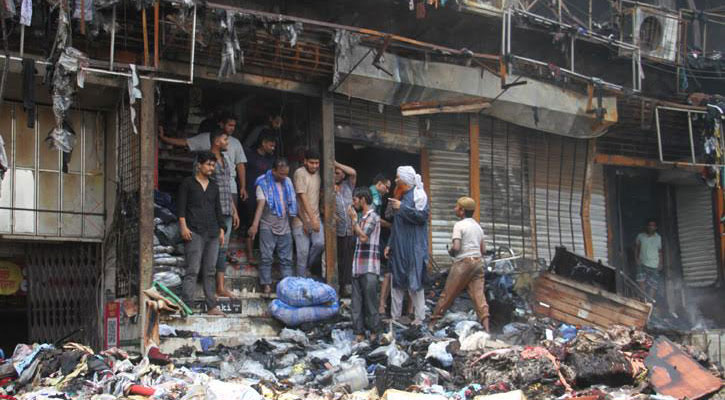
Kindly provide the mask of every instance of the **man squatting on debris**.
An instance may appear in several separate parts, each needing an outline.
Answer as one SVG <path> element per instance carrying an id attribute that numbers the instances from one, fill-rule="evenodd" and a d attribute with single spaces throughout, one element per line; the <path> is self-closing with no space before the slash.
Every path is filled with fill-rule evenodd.
<path id="1" fill-rule="evenodd" d="M 224 241 L 226 224 L 222 213 L 218 186 L 209 179 L 214 172 L 217 158 L 211 151 L 200 151 L 197 157 L 197 170 L 194 176 L 185 178 L 180 185 L 177 203 L 180 234 L 185 243 L 185 253 L 187 264 L 183 282 L 183 301 L 188 304 L 192 304 L 198 273 L 202 270 L 205 299 L 209 315 L 224 315 L 218 306 L 215 294 L 215 278 L 216 264 L 220 246 Z"/>
<path id="2" fill-rule="evenodd" d="M 372 197 L 369 189 L 364 187 L 357 187 L 353 194 L 353 206 L 348 208 L 348 212 L 356 238 L 352 268 L 352 315 L 353 329 L 358 341 L 364 339 L 365 327 L 370 333 L 370 339 L 375 340 L 380 324 L 377 306 L 378 300 L 377 289 L 378 279 L 380 272 L 380 251 L 379 247 L 381 223 L 380 217 L 372 207 Z M 359 222 L 357 211 L 361 212 Z"/>
<path id="3" fill-rule="evenodd" d="M 480 225 L 473 217 L 476 207 L 475 200 L 469 197 L 462 197 L 457 200 L 454 210 L 457 217 L 461 219 L 454 226 L 452 236 L 452 245 L 448 250 L 450 255 L 455 259 L 451 267 L 443 290 L 431 317 L 432 323 L 443 316 L 446 311 L 453 303 L 456 297 L 466 288 L 473 302 L 478 317 L 485 330 L 489 332 L 489 308 L 486 301 L 484 289 L 484 265 L 482 257 L 485 252 L 484 232 Z"/>

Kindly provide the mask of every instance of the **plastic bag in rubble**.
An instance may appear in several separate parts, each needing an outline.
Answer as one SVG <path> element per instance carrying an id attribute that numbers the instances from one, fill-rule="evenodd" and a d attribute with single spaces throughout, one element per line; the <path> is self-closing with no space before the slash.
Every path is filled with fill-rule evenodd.
<path id="1" fill-rule="evenodd" d="M 323 305 L 304 307 L 297 307 L 291 306 L 283 302 L 278 299 L 274 299 L 269 306 L 269 311 L 272 316 L 282 322 L 287 326 L 293 327 L 308 322 L 314 322 L 330 318 L 338 314 L 339 310 L 339 306 L 336 302 L 329 305 Z"/>
<path id="2" fill-rule="evenodd" d="M 265 369 L 261 363 L 257 361 L 251 359 L 247 359 L 239 365 L 238 373 L 243 375 L 250 376 L 263 380 L 269 380 L 273 381 L 276 380 L 275 375 L 271 372 Z"/>
<path id="3" fill-rule="evenodd" d="M 179 228 L 177 223 L 171 223 L 169 224 L 163 224 L 157 225 L 155 231 L 162 245 L 169 246 L 173 246 L 182 241 L 180 234 Z"/>
<path id="4" fill-rule="evenodd" d="M 482 326 L 478 322 L 474 321 L 470 321 L 461 321 L 456 324 L 454 330 L 459 340 L 462 341 L 472 333 L 477 330 L 481 330 Z"/>
<path id="5" fill-rule="evenodd" d="M 471 334 L 461 341 L 461 351 L 471 351 L 482 350 L 485 348 L 490 336 L 489 334 L 483 331 L 478 331 Z"/>
<path id="6" fill-rule="evenodd" d="M 182 279 L 180 275 L 173 272 L 168 271 L 166 272 L 161 272 L 153 274 L 153 281 L 160 283 L 167 287 L 176 287 L 182 285 Z"/>
<path id="7" fill-rule="evenodd" d="M 238 383 L 226 382 L 214 379 L 208 383 L 207 390 L 208 400 L 263 400 L 264 398 L 255 390 L 252 387 Z"/>
<path id="8" fill-rule="evenodd" d="M 326 360 L 333 366 L 338 366 L 340 363 L 342 358 L 350 354 L 349 349 L 341 349 L 337 348 L 333 345 L 329 345 L 331 346 L 326 346 L 321 349 L 308 352 L 306 357 L 309 359 L 318 358 L 316 359 Z"/>
<path id="9" fill-rule="evenodd" d="M 294 353 L 288 353 L 281 358 L 276 362 L 277 366 L 285 368 L 290 367 L 298 360 L 298 356 Z"/>
<path id="10" fill-rule="evenodd" d="M 395 340 L 386 346 L 381 346 L 374 350 L 369 354 L 369 357 L 375 357 L 384 354 L 387 356 L 387 366 L 393 365 L 399 367 L 400 367 L 407 361 L 409 357 L 407 353 L 398 349 L 396 345 Z"/>
<path id="11" fill-rule="evenodd" d="M 286 340 L 290 340 L 305 346 L 309 345 L 309 340 L 304 332 L 300 330 L 296 330 L 285 328 L 280 332 L 280 339 Z"/>
<path id="12" fill-rule="evenodd" d="M 337 294 L 334 288 L 324 283 L 307 278 L 293 277 L 288 277 L 280 281 L 276 290 L 277 298 L 288 305 L 298 307 L 303 307 L 327 304 L 337 302 Z"/>
<path id="13" fill-rule="evenodd" d="M 430 344 L 426 356 L 426 360 L 431 358 L 437 361 L 444 367 L 450 367 L 453 362 L 453 358 L 452 354 L 448 353 L 447 347 L 450 341 L 441 341 L 439 342 L 435 342 Z"/>

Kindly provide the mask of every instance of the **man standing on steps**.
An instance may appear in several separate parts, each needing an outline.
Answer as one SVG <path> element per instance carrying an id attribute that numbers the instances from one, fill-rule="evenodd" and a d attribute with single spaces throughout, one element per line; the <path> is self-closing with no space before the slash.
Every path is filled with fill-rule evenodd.
<path id="1" fill-rule="evenodd" d="M 259 271 L 260 281 L 264 294 L 270 294 L 272 290 L 272 266 L 275 250 L 280 261 L 281 273 L 283 278 L 292 275 L 292 253 L 293 249 L 290 218 L 297 216 L 297 205 L 295 191 L 289 176 L 289 165 L 287 160 L 283 158 L 278 158 L 274 161 L 273 168 L 257 178 L 255 183 L 256 191 L 257 206 L 252 224 L 249 230 L 249 236 L 253 239 L 259 232 L 260 238 L 261 261 Z"/>
<path id="2" fill-rule="evenodd" d="M 645 232 L 640 232 L 636 238 L 635 257 L 638 266 L 637 281 L 640 287 L 651 299 L 655 299 L 657 294 L 661 279 L 660 275 L 663 269 L 663 253 L 662 238 L 657 232 L 657 223 L 655 219 L 648 219 Z"/>
<path id="3" fill-rule="evenodd" d="M 246 189 L 246 175 L 245 171 L 247 159 L 243 148 L 240 141 L 232 135 L 236 129 L 237 120 L 233 114 L 227 113 L 223 113 L 219 118 L 218 126 L 227 134 L 229 143 L 227 152 L 232 166 L 229 170 L 231 176 L 232 182 L 236 181 L 240 187 L 238 191 L 236 182 L 231 186 L 232 194 L 236 197 L 237 193 L 243 202 L 248 196 Z M 210 132 L 203 132 L 189 138 L 178 138 L 166 136 L 163 127 L 159 127 L 159 140 L 169 145 L 188 148 L 189 151 L 194 152 L 210 150 L 211 146 L 210 137 Z"/>
<path id="4" fill-rule="evenodd" d="M 259 143 L 254 149 L 247 149 L 248 160 L 246 170 L 246 177 L 248 198 L 243 202 L 242 206 L 245 223 L 251 228 L 257 206 L 256 190 L 255 185 L 256 180 L 259 176 L 264 174 L 273 167 L 275 149 L 276 147 L 276 135 L 270 130 L 263 130 L 260 134 Z M 257 265 L 258 263 L 254 256 L 253 250 L 254 246 L 254 238 L 247 234 L 246 241 L 246 255 L 250 265 Z"/>
<path id="5" fill-rule="evenodd" d="M 454 258 L 454 262 L 450 269 L 444 288 L 431 317 L 432 322 L 439 319 L 453 303 L 456 297 L 466 288 L 473 302 L 479 321 L 487 332 L 489 331 L 489 308 L 485 298 L 484 285 L 484 265 L 482 257 L 485 252 L 484 232 L 480 225 L 473 217 L 476 207 L 475 200 L 469 197 L 462 197 L 457 200 L 454 211 L 459 220 L 454 226 L 452 236 L 452 246 L 449 250 L 449 254 Z"/>
<path id="6" fill-rule="evenodd" d="M 294 218 L 292 224 L 293 235 L 295 240 L 297 269 L 296 275 L 305 278 L 310 271 L 310 266 L 318 260 L 324 248 L 324 231 L 321 224 L 319 207 L 321 180 L 319 172 L 320 156 L 318 149 L 309 149 L 305 151 L 304 164 L 295 171 L 293 179 L 299 207 L 298 217 Z"/>
<path id="7" fill-rule="evenodd" d="M 353 168 L 335 161 L 334 166 L 334 176 L 336 199 L 336 208 L 335 213 L 337 240 L 337 262 L 339 290 L 340 297 L 349 297 L 352 280 L 352 266 L 355 243 L 355 239 L 352 222 L 348 213 L 348 209 L 352 206 L 353 202 L 352 194 L 356 184 L 357 174 L 356 170 Z"/>
<path id="8" fill-rule="evenodd" d="M 209 151 L 203 151 L 198 153 L 196 172 L 194 176 L 185 178 L 180 185 L 177 201 L 180 234 L 185 243 L 185 253 L 187 265 L 183 281 L 183 299 L 188 305 L 192 305 L 198 273 L 202 271 L 205 299 L 209 315 L 226 315 L 219 309 L 214 290 L 214 281 L 215 267 L 219 251 L 219 246 L 224 243 L 225 227 L 217 185 L 209 179 L 212 175 L 216 166 L 216 156 Z"/>
<path id="9" fill-rule="evenodd" d="M 225 225 L 225 235 L 223 243 L 219 246 L 219 253 L 216 265 L 216 293 L 217 297 L 235 297 L 225 286 L 226 258 L 227 250 L 232 229 L 236 230 L 239 226 L 240 222 L 235 202 L 235 198 L 230 188 L 234 185 L 230 172 L 232 165 L 227 152 L 229 138 L 227 134 L 224 130 L 219 129 L 214 131 L 210 134 L 211 152 L 216 156 L 216 166 L 210 179 L 216 184 L 219 189 L 220 204 Z"/>

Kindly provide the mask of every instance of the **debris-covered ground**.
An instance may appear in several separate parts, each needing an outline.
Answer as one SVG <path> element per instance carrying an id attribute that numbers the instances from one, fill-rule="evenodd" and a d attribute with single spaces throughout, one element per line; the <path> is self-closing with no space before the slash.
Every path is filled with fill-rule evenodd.
<path id="1" fill-rule="evenodd" d="M 297 329 L 283 329 L 278 337 L 258 340 L 253 345 L 231 348 L 220 346 L 208 350 L 206 355 L 197 353 L 193 363 L 187 364 L 162 354 L 154 346 L 144 358 L 114 348 L 96 355 L 90 348 L 73 343 L 57 348 L 47 344 L 18 345 L 12 357 L 2 365 L 2 399 L 115 399 L 119 398 L 186 399 L 336 399 L 340 398 L 371 399 L 387 394 L 387 399 L 468 399 L 499 393 L 508 393 L 504 399 L 584 398 L 589 399 L 668 399 L 668 393 L 676 398 L 719 398 L 722 370 L 697 349 L 679 346 L 663 338 L 654 338 L 642 331 L 620 326 L 605 331 L 588 328 L 579 329 L 550 320 L 531 317 L 528 321 L 507 324 L 500 334 L 488 335 L 470 314 L 451 312 L 430 330 L 426 327 L 394 328 L 375 342 L 355 342 L 350 323 L 344 315 L 323 324 L 306 324 Z"/>

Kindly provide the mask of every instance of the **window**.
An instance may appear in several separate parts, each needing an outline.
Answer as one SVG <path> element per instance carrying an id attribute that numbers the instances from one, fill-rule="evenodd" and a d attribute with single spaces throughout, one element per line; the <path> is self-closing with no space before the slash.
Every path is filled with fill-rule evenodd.
<path id="1" fill-rule="evenodd" d="M 71 237 L 102 238 L 104 234 L 105 186 L 104 172 L 105 134 L 105 119 L 103 113 L 94 111 L 72 110 L 68 121 L 75 132 L 75 145 L 70 157 L 49 146 L 45 139 L 56 123 L 50 106 L 37 106 L 35 128 L 27 128 L 27 115 L 20 103 L 5 102 L 0 109 L 0 130 L 8 157 L 9 168 L 0 186 L 0 234 L 26 235 L 49 237 Z M 68 172 L 63 172 L 65 164 Z"/>

